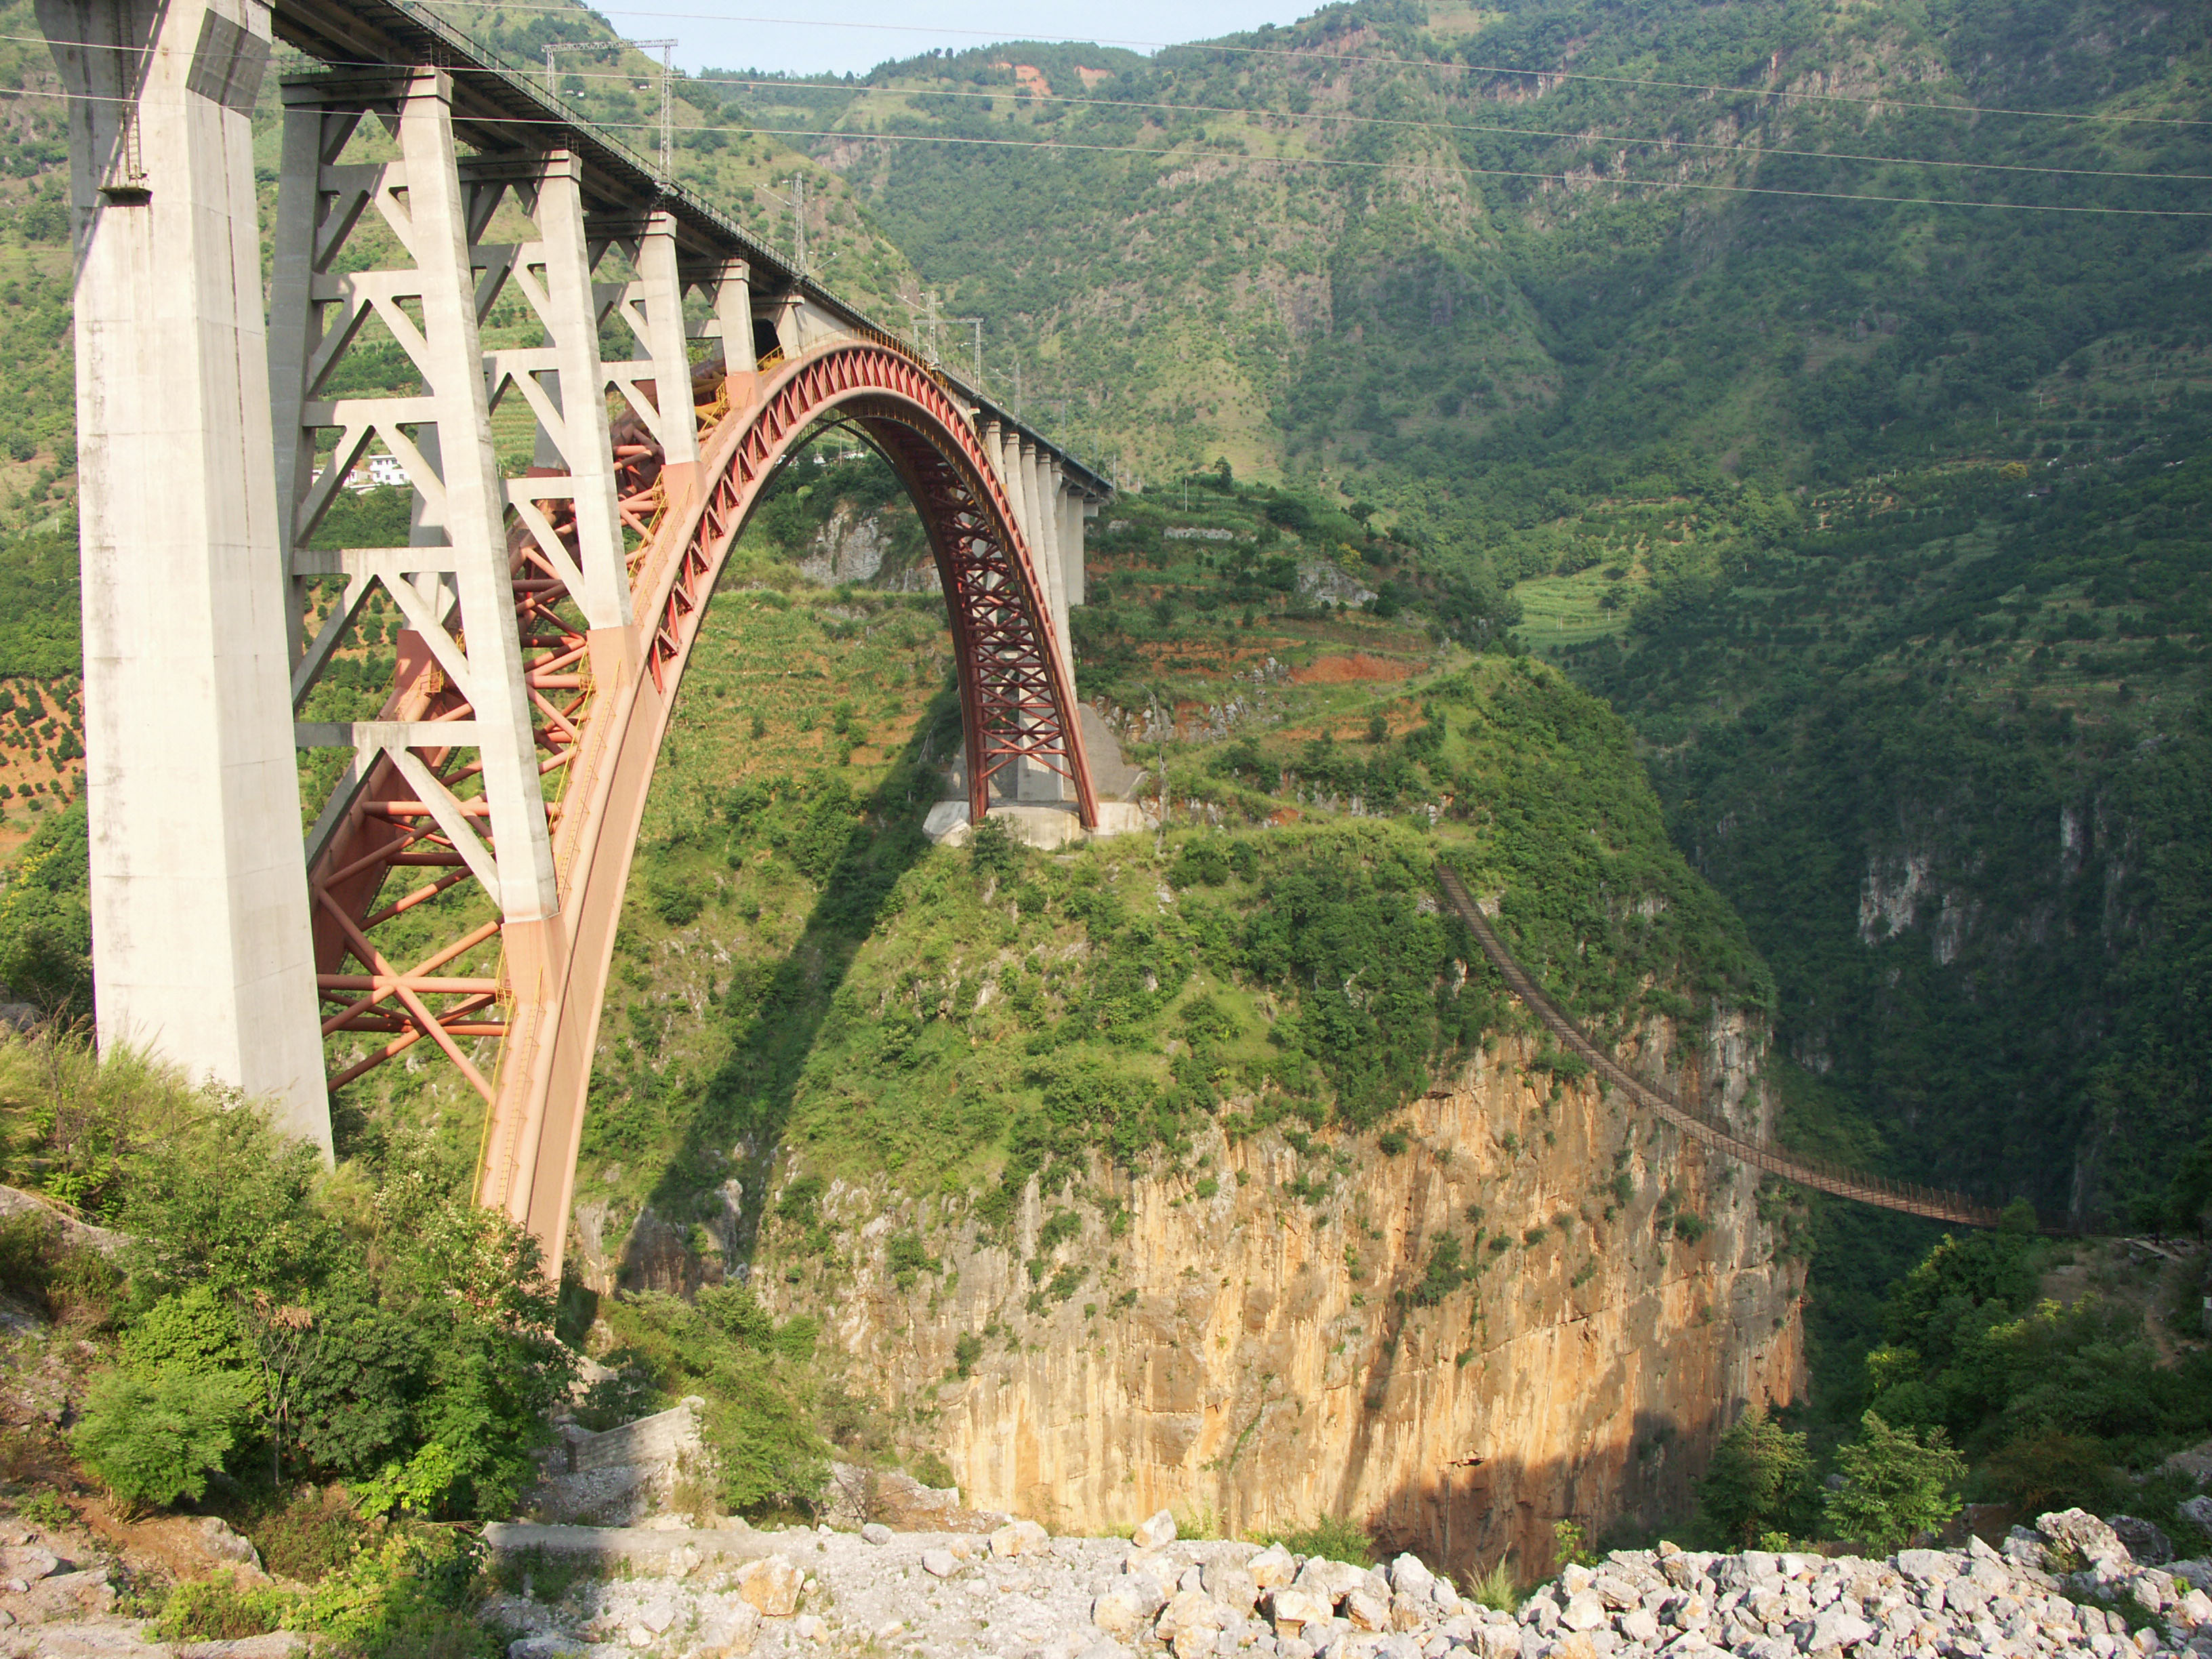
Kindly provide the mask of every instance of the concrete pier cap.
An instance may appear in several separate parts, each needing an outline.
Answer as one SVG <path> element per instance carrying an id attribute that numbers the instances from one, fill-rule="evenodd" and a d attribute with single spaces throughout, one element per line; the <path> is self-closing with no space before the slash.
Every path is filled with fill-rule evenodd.
<path id="1" fill-rule="evenodd" d="M 1157 820 L 1138 802 L 1103 801 L 1098 804 L 1097 828 L 1086 831 L 1072 805 L 1006 805 L 992 806 L 988 817 L 1006 823 L 1017 840 L 1031 848 L 1049 851 L 1086 841 L 1149 831 L 1157 827 Z M 924 833 L 933 842 L 956 848 L 966 845 L 972 835 L 968 804 L 949 799 L 934 805 L 924 821 Z"/>

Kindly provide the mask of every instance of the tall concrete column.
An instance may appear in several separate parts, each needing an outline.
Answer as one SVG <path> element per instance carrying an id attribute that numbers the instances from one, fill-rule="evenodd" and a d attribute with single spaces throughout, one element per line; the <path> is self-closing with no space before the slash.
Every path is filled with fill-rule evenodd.
<path id="1" fill-rule="evenodd" d="M 1079 606 L 1086 603 L 1086 574 L 1085 559 L 1085 541 L 1087 521 L 1094 509 L 1083 497 L 1072 490 L 1064 490 L 1061 496 L 1063 514 L 1062 530 L 1063 584 L 1069 606 Z"/>
<path id="2" fill-rule="evenodd" d="M 556 151 L 539 162 L 532 208 L 540 240 L 523 248 L 520 268 L 547 333 L 555 368 L 551 401 L 561 422 L 557 462 L 568 474 L 575 507 L 579 585 L 574 593 L 594 633 L 630 625 L 630 594 L 599 354 L 591 254 L 584 225 L 580 161 L 571 152 Z"/>
<path id="3" fill-rule="evenodd" d="M 750 408 L 757 397 L 758 378 L 753 341 L 750 263 L 735 258 L 724 261 L 714 280 L 715 321 L 723 354 L 727 401 L 733 410 Z"/>
<path id="4" fill-rule="evenodd" d="M 270 52 L 270 11 L 250 0 L 40 0 L 38 13 L 71 101 L 71 207 L 77 261 L 74 296 L 92 907 L 100 1045 L 136 1044 L 268 1103 L 285 1131 L 330 1150 L 289 702 L 289 630 L 278 534 L 250 112 Z"/>
<path id="5" fill-rule="evenodd" d="M 1003 489 L 1007 482 L 1004 465 L 1003 446 L 1003 427 L 996 419 L 984 418 L 979 422 L 978 434 L 980 444 L 997 480 Z"/>
<path id="6" fill-rule="evenodd" d="M 1054 627 L 1071 683 L 1073 677 L 1073 660 L 1069 617 L 1070 592 L 1068 544 L 1066 536 L 1067 495 L 1061 463 L 1056 459 L 1045 461 L 1041 468 L 1044 497 L 1047 534 L 1052 550 L 1052 592 Z"/>
<path id="7" fill-rule="evenodd" d="M 1023 439 L 1018 447 L 1022 492 L 1025 506 L 1024 532 L 1042 590 L 1036 597 L 1046 637 L 1041 642 L 1048 652 L 1062 653 L 1062 642 L 1058 623 L 1060 588 L 1056 543 L 1053 532 L 1048 478 L 1042 452 L 1031 442 Z M 1056 801 L 1064 798 L 1065 781 L 1042 764 L 1032 767 L 1024 799 Z"/>
<path id="8" fill-rule="evenodd" d="M 1043 586 L 1043 607 L 1055 644 L 1064 643 L 1060 621 L 1064 611 L 1055 524 L 1056 513 L 1051 464 L 1043 452 L 1031 443 L 1023 444 L 1025 490 L 1030 501 L 1032 546 Z"/>
<path id="9" fill-rule="evenodd" d="M 657 428 L 664 454 L 663 474 L 672 512 L 679 508 L 693 484 L 699 456 L 687 333 L 683 315 L 684 286 L 678 269 L 674 215 L 658 210 L 648 216 L 637 260 L 642 309 L 649 331 L 648 350 L 655 368 L 654 403 L 659 416 Z"/>

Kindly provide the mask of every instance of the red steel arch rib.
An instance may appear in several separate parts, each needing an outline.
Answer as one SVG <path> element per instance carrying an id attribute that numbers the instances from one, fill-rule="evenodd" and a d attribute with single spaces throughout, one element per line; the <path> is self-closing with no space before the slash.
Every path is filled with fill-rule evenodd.
<path id="1" fill-rule="evenodd" d="M 926 526 L 951 616 L 966 741 L 970 815 L 981 818 L 994 779 L 1024 761 L 1065 777 L 1086 827 L 1097 815 L 1072 678 L 1051 625 L 1047 591 L 968 412 L 926 366 L 890 340 L 845 338 L 730 384 L 757 384 L 757 397 L 732 410 L 719 373 L 694 386 L 704 428 L 697 470 L 663 472 L 658 450 L 619 429 L 615 438 L 623 520 L 646 538 L 631 555 L 632 626 L 585 631 L 572 620 L 567 586 L 526 536 L 517 536 L 510 558 L 525 671 L 547 792 L 560 908 L 550 920 L 460 925 L 410 969 L 389 962 L 370 933 L 472 878 L 470 868 L 392 763 L 383 761 L 311 877 L 326 1032 L 384 1034 L 390 1041 L 331 1078 L 333 1089 L 422 1040 L 434 1042 L 489 1101 L 477 1197 L 523 1224 L 540 1242 L 550 1272 L 558 1274 L 605 979 L 645 799 L 681 678 L 724 562 L 769 477 L 810 428 L 828 417 L 863 433 L 899 474 Z M 469 712 L 412 635 L 402 635 L 398 682 L 386 719 L 465 720 Z M 471 769 L 461 755 L 416 751 L 448 793 L 465 793 Z M 453 969 L 496 937 L 501 956 L 496 977 Z M 461 1038 L 502 1038 L 490 1077 L 471 1061 Z M 386 894 L 395 873 L 423 866 L 424 883 L 396 900 Z"/>

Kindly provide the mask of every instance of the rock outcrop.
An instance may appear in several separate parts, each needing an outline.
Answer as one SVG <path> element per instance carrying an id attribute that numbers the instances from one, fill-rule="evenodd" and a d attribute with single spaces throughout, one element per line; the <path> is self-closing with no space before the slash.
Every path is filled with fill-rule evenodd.
<path id="1" fill-rule="evenodd" d="M 1029 1188 L 1008 1240 L 987 1242 L 964 1203 L 833 1183 L 822 1209 L 849 1241 L 856 1273 L 786 1280 L 785 1264 L 768 1257 L 753 1281 L 778 1311 L 812 1310 L 867 1383 L 902 1412 L 935 1412 L 934 1436 L 969 1503 L 1079 1532 L 1115 1530 L 1163 1506 L 1212 1514 L 1235 1533 L 1346 1516 L 1455 1570 L 1499 1559 L 1544 1559 L 1555 1520 L 1572 1516 L 1595 1537 L 1617 1519 L 1680 1514 L 1711 1438 L 1750 1401 L 1786 1401 L 1801 1387 L 1801 1272 L 1761 1211 L 1756 1180 L 1589 1086 L 1536 1069 L 1534 1044 L 1513 1038 L 1395 1118 L 1389 1146 L 1270 1131 L 1234 1141 L 1216 1127 L 1179 1171 L 1139 1174 L 1097 1166 L 1086 1204 Z M 1673 1085 L 1763 1134 L 1755 1034 L 1724 1019 Z M 936 1263 L 900 1290 L 884 1257 L 893 1233 L 919 1229 Z M 1667 1054 L 1662 1030 L 1642 1062 L 1655 1067 Z"/>

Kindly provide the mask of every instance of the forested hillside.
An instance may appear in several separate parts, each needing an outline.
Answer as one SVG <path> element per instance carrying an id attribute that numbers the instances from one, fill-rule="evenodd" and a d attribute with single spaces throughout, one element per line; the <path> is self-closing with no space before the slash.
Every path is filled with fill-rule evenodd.
<path id="1" fill-rule="evenodd" d="M 2203 736 L 2196 713 L 2206 625 L 2204 281 L 2212 167 L 2203 19 L 2093 4 L 1516 6 L 1497 13 L 1383 0 L 1151 58 L 1081 46 L 1012 44 L 888 64 L 860 82 L 807 84 L 702 76 L 726 123 L 781 130 L 842 173 L 951 312 L 983 317 L 986 371 L 1115 457 L 1132 482 L 1213 460 L 1311 478 L 1406 537 L 1437 574 L 1516 594 L 1522 633 L 1616 701 L 1649 743 L 1679 842 L 1742 908 L 1778 975 L 1789 1048 L 1886 1157 L 2081 1217 L 2157 1206 L 2166 1150 L 2205 1127 L 2202 965 Z"/>

